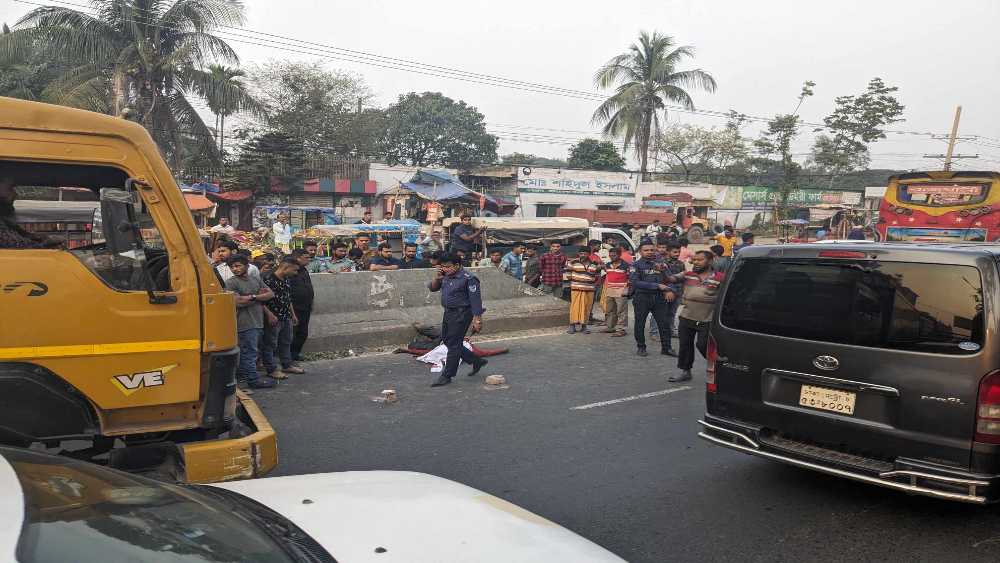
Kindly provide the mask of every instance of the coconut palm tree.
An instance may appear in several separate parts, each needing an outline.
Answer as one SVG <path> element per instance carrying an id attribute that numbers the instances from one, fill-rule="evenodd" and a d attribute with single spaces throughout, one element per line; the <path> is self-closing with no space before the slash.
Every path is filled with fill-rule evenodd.
<path id="1" fill-rule="evenodd" d="M 691 46 L 676 46 L 673 37 L 643 31 L 627 52 L 614 57 L 598 70 L 593 80 L 600 89 L 615 88 L 614 94 L 601 103 L 593 115 L 593 123 L 603 125 L 604 135 L 624 138 L 625 147 L 633 147 L 640 162 L 642 178 L 647 180 L 647 168 L 650 139 L 660 135 L 660 110 L 666 114 L 666 101 L 677 103 L 687 109 L 694 109 L 694 102 L 685 88 L 697 87 L 709 92 L 716 91 L 716 82 L 710 74 L 700 69 L 678 70 L 677 65 L 695 53 Z"/>
<path id="2" fill-rule="evenodd" d="M 225 119 L 240 109 L 240 100 L 249 97 L 245 85 L 241 79 L 247 74 L 240 69 L 212 63 L 207 66 L 207 70 L 212 79 L 214 84 L 220 87 L 217 92 L 214 86 L 206 97 L 210 108 L 216 118 L 216 132 L 219 153 L 224 153 L 224 135 Z M 254 100 L 251 108 L 255 114 L 263 112 L 263 108 Z M 233 98 L 234 93 L 240 98 Z"/>
<path id="3" fill-rule="evenodd" d="M 238 111 L 260 112 L 260 107 L 239 83 L 225 80 L 203 69 L 212 62 L 238 64 L 236 52 L 221 38 L 212 34 L 221 26 L 239 26 L 245 21 L 242 4 L 236 0 L 91 0 L 92 11 L 81 11 L 59 6 L 44 6 L 31 11 L 17 23 L 13 40 L 4 48 L 16 52 L 20 42 L 42 41 L 49 47 L 51 55 L 75 64 L 45 88 L 43 100 L 127 117 L 143 124 L 158 143 L 172 165 L 178 167 L 189 155 L 208 154 L 217 159 L 218 153 L 213 134 L 196 110 L 193 99 L 199 97 L 231 113 Z"/>

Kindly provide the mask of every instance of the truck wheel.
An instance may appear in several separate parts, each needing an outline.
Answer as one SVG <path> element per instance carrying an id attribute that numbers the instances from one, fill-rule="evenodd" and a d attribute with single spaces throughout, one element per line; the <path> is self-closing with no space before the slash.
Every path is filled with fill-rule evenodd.
<path id="1" fill-rule="evenodd" d="M 704 234 L 702 228 L 699 226 L 692 226 L 688 231 L 686 235 L 690 243 L 695 244 L 701 244 L 704 240 Z"/>

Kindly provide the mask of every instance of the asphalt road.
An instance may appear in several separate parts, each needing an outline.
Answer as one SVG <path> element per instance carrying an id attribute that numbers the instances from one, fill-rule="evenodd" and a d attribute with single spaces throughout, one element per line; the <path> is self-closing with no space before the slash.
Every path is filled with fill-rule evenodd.
<path id="1" fill-rule="evenodd" d="M 612 338 L 596 332 L 590 335 L 555 335 L 503 341 L 488 345 L 510 347 L 510 354 L 493 358 L 483 374 L 504 374 L 510 383 L 507 389 L 486 389 L 479 378 L 466 378 L 464 366 L 454 385 L 431 389 L 429 368 L 405 355 L 388 355 L 306 363 L 309 373 L 254 396 L 278 431 L 280 459 L 277 475 L 350 470 L 390 469 L 425 472 L 465 483 L 525 507 L 600 544 L 630 561 L 1000 561 L 1000 510 L 914 497 L 792 468 L 712 446 L 696 438 L 697 420 L 703 412 L 703 363 L 696 364 L 696 381 L 679 385 L 666 382 L 676 361 L 656 355 L 638 359 L 632 339 Z M 385 388 L 396 389 L 401 401 L 385 407 L 370 400 Z M 648 393 L 652 396 L 577 409 L 584 406 Z M 441 522 L 441 534 L 448 534 L 448 522 Z"/>

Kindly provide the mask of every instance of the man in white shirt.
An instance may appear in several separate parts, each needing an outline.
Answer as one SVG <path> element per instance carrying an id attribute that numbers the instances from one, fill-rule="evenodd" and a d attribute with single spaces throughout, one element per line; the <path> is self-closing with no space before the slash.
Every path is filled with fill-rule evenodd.
<path id="1" fill-rule="evenodd" d="M 654 220 L 645 230 L 647 237 L 655 240 L 656 235 L 660 233 L 662 229 L 660 225 L 659 220 Z"/>
<path id="2" fill-rule="evenodd" d="M 433 252 L 444 252 L 444 244 L 441 237 L 441 231 L 437 230 L 432 230 L 429 236 L 418 242 L 421 248 L 421 252 L 426 255 L 425 258 Z"/>
<path id="3" fill-rule="evenodd" d="M 229 258 L 238 251 L 238 245 L 232 241 L 225 240 L 218 242 L 211 256 L 213 266 L 224 284 L 234 275 L 228 263 Z M 262 281 L 259 269 L 254 265 L 248 263 L 247 270 L 247 275 L 259 281 Z"/>
<path id="4" fill-rule="evenodd" d="M 220 217 L 217 225 L 211 227 L 210 232 L 215 233 L 220 233 L 228 235 L 232 235 L 235 231 L 235 228 L 229 223 L 229 219 L 226 217 Z"/>
<path id="5" fill-rule="evenodd" d="M 273 224 L 272 229 L 275 245 L 279 247 L 285 253 L 290 253 L 291 228 L 288 222 L 288 217 L 283 214 L 279 214 L 276 222 Z"/>

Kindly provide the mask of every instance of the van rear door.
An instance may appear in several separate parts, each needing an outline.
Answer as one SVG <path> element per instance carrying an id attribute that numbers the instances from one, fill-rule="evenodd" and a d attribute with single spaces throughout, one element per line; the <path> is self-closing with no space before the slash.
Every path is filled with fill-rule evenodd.
<path id="1" fill-rule="evenodd" d="M 984 341 L 984 310 L 994 310 L 983 280 L 995 285 L 996 265 L 988 253 L 933 250 L 889 250 L 882 247 L 804 246 L 744 251 L 730 273 L 713 329 L 718 355 L 715 395 L 709 398 L 709 413 L 758 425 L 775 440 L 809 444 L 888 462 L 901 456 L 968 469 L 974 435 L 978 384 L 991 369 L 992 346 Z"/>

